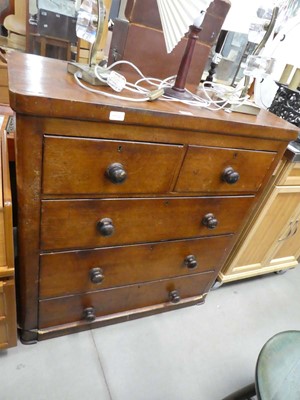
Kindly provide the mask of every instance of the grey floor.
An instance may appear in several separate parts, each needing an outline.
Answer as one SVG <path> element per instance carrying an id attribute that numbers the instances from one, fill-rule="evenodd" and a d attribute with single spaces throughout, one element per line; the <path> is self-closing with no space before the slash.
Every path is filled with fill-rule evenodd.
<path id="1" fill-rule="evenodd" d="M 253 380 L 256 358 L 263 344 L 273 335 L 284 330 L 300 330 L 300 267 L 281 275 L 272 274 L 267 276 L 225 285 L 210 293 L 204 305 L 191 307 L 116 325 L 40 342 L 35 345 L 25 346 L 19 343 L 17 348 L 0 352 L 0 400 L 184 400 L 219 400 Z"/>

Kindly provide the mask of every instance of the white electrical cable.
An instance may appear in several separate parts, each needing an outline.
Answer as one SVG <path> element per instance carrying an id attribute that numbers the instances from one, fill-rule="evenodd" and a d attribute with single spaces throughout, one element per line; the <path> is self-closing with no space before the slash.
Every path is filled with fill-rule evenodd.
<path id="1" fill-rule="evenodd" d="M 149 99 L 149 97 L 137 98 L 133 98 L 122 96 L 116 95 L 102 91 L 94 89 L 91 88 L 85 85 L 80 81 L 80 76 L 79 78 L 80 72 L 78 71 L 74 73 L 74 76 L 77 83 L 84 89 L 89 91 L 93 93 L 100 94 L 109 97 L 117 99 L 126 100 L 126 101 L 141 102 L 148 101 Z"/>
<path id="2" fill-rule="evenodd" d="M 155 87 L 154 91 L 173 86 L 176 76 L 170 76 L 163 80 L 151 77 L 147 77 L 131 62 L 124 60 L 120 60 L 105 68 L 96 65 L 94 71 L 97 78 L 103 83 L 108 84 L 107 79 L 108 74 L 116 65 L 126 64 L 133 68 L 141 77 L 134 83 L 127 82 L 123 76 L 120 77 L 124 79 L 125 85 L 121 88 L 143 96 L 141 98 L 137 98 L 122 96 L 99 90 L 93 89 L 87 86 L 80 81 L 80 72 L 76 72 L 74 75 L 76 81 L 82 88 L 91 92 L 109 97 L 128 101 L 141 102 L 152 100 L 151 95 L 154 93 L 140 85 L 144 82 Z M 168 97 L 164 93 L 159 99 L 159 100 L 171 102 L 178 102 L 189 106 L 205 108 L 214 111 L 225 109 L 228 109 L 229 106 L 233 106 L 237 107 L 245 103 L 249 96 L 246 96 L 242 98 L 239 97 L 243 87 L 232 88 L 221 84 L 208 82 L 203 82 L 202 87 L 204 98 L 191 92 L 186 89 L 193 99 L 189 100 L 185 100 Z M 217 95 L 217 100 L 212 97 Z"/>

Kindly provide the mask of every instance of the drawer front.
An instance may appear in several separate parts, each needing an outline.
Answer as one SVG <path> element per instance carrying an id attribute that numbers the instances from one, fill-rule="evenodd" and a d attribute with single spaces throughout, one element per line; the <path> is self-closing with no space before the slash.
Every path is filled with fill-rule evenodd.
<path id="1" fill-rule="evenodd" d="M 253 196 L 245 196 L 241 197 L 209 197 L 142 199 L 71 200 L 52 200 L 42 201 L 41 248 L 45 250 L 104 247 L 115 245 L 130 244 L 205 236 L 209 236 L 236 232 L 253 201 Z M 218 224 L 213 230 L 209 228 L 204 224 L 211 215 Z"/>
<path id="2" fill-rule="evenodd" d="M 276 154 L 271 152 L 251 151 L 236 149 L 227 149 L 204 147 L 190 146 L 189 148 L 176 185 L 175 191 L 180 192 L 244 192 L 256 192 L 260 187 L 268 170 L 271 166 Z"/>
<path id="3" fill-rule="evenodd" d="M 182 299 L 197 296 L 207 292 L 213 282 L 215 275 L 212 271 L 201 274 L 196 274 L 178 278 L 165 279 L 142 284 L 122 287 L 89 293 L 79 296 L 69 296 L 48 300 L 43 300 L 39 302 L 39 328 L 44 328 L 84 320 L 84 310 L 91 307 L 95 308 L 95 316 L 100 317 L 156 305 L 164 304 L 166 308 L 172 306 L 169 296 L 172 291 L 176 290 Z"/>
<path id="4" fill-rule="evenodd" d="M 118 286 L 123 286 L 136 283 L 155 280 L 182 275 L 188 275 L 211 270 L 218 271 L 221 267 L 231 247 L 233 235 L 160 243 L 111 248 L 106 248 L 88 251 L 78 251 L 74 252 L 45 254 L 41 256 L 40 271 L 40 298 L 48 298 L 70 294 L 81 293 Z"/>
<path id="5" fill-rule="evenodd" d="M 164 193 L 170 191 L 173 179 L 179 168 L 183 155 L 183 146 L 120 141 L 45 136 L 44 143 L 43 180 L 42 189 L 44 194 L 101 194 L 146 193 Z"/>

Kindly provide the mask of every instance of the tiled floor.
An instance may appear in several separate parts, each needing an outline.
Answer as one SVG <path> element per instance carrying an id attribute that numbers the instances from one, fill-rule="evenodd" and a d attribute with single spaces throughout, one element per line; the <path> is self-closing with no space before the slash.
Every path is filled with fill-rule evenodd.
<path id="1" fill-rule="evenodd" d="M 107 327 L 50 340 L 27 346 L 20 344 L 15 348 L 0 353 L 0 400 L 219 400 L 235 390 L 253 381 L 256 358 L 263 344 L 272 336 L 280 331 L 293 329 L 300 330 L 300 267 L 281 275 L 270 275 L 233 284 L 227 284 L 210 293 L 205 304 Z"/>

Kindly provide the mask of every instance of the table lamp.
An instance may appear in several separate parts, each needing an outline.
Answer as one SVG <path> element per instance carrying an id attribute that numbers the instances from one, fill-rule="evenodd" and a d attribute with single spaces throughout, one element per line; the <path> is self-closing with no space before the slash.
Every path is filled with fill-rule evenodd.
<path id="1" fill-rule="evenodd" d="M 78 37 L 90 43 L 91 47 L 89 54 L 88 64 L 84 64 L 71 62 L 68 63 L 68 72 L 73 74 L 79 70 L 81 74 L 81 79 L 93 85 L 98 85 L 102 83 L 95 76 L 94 68 L 97 63 L 97 53 L 104 30 L 105 22 L 107 20 L 108 16 L 107 4 L 111 4 L 111 0 L 83 0 L 78 11 L 77 23 L 76 28 L 76 33 Z"/>
<path id="2" fill-rule="evenodd" d="M 179 67 L 174 86 L 169 88 L 165 88 L 165 95 L 169 97 L 184 100 L 192 99 L 193 97 L 185 88 L 186 81 L 192 58 L 196 42 L 202 29 L 201 26 L 207 9 L 212 1 L 213 0 L 157 0 L 167 51 L 169 54 L 185 35 L 189 29 L 188 37 L 188 41 Z"/>

